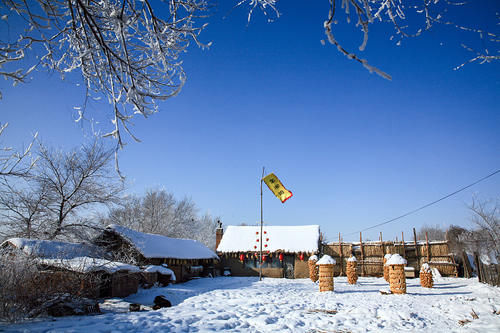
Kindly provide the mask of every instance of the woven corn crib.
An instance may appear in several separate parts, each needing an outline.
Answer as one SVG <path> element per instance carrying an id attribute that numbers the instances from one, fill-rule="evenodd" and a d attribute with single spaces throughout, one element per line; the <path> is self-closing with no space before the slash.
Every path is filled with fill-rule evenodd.
<path id="1" fill-rule="evenodd" d="M 384 267 L 383 265 L 384 279 L 387 281 L 385 282 L 390 282 L 389 279 L 389 266 L 387 266 L 385 265 L 387 261 L 387 260 L 385 257 L 383 260 Z"/>
<path id="2" fill-rule="evenodd" d="M 318 281 L 318 265 L 316 265 L 317 260 L 310 260 L 308 261 L 309 269 L 309 273 L 310 279 L 314 282 Z"/>
<path id="3" fill-rule="evenodd" d="M 358 277 L 356 269 L 357 263 L 356 261 L 347 261 L 346 271 L 347 279 L 349 284 L 356 284 Z"/>
<path id="4" fill-rule="evenodd" d="M 420 283 L 422 287 L 428 288 L 432 288 L 433 286 L 433 281 L 432 272 L 426 272 L 422 270 L 420 272 Z"/>
<path id="5" fill-rule="evenodd" d="M 404 268 L 405 265 L 389 265 L 389 277 L 390 289 L 392 293 L 397 294 L 405 294 L 406 292 L 406 278 Z"/>
<path id="6" fill-rule="evenodd" d="M 333 291 L 334 289 L 334 282 L 333 278 L 334 274 L 334 265 L 328 264 L 321 264 L 323 265 L 319 265 L 319 282 L 320 292 L 329 291 Z"/>

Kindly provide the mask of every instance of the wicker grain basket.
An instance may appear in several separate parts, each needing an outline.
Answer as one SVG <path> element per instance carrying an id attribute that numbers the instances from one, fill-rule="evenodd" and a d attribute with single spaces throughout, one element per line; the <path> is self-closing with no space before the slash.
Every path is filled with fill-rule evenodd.
<path id="1" fill-rule="evenodd" d="M 385 259 L 384 257 L 383 261 L 384 267 L 383 265 L 384 280 L 385 278 L 386 282 L 390 282 L 389 279 L 389 266 L 387 266 L 385 265 L 387 261 L 386 257 Z"/>
<path id="2" fill-rule="evenodd" d="M 428 288 L 432 288 L 433 286 L 433 281 L 432 272 L 426 272 L 422 270 L 420 272 L 420 283 L 422 287 Z"/>
<path id="3" fill-rule="evenodd" d="M 318 281 L 318 267 L 316 264 L 317 260 L 310 260 L 308 261 L 309 269 L 309 273 L 310 279 L 314 282 Z"/>
<path id="4" fill-rule="evenodd" d="M 334 282 L 333 278 L 334 274 L 334 265 L 326 264 L 321 264 L 323 265 L 319 265 L 319 282 L 320 292 L 329 291 L 333 291 L 334 289 Z"/>
<path id="5" fill-rule="evenodd" d="M 356 269 L 357 263 L 356 261 L 349 261 L 347 262 L 346 271 L 347 279 L 349 284 L 356 284 L 358 277 Z"/>
<path id="6" fill-rule="evenodd" d="M 406 278 L 404 268 L 405 265 L 401 264 L 402 265 L 388 265 L 389 269 L 389 277 L 390 289 L 392 293 L 397 294 L 405 294 L 406 292 Z"/>

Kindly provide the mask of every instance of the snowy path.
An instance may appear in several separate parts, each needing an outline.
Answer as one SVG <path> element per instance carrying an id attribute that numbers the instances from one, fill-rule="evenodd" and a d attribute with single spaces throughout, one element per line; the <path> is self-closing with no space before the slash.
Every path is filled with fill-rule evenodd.
<path id="1" fill-rule="evenodd" d="M 102 307 L 107 313 L 98 316 L 74 317 L 9 326 L 0 326 L 0 331 L 11 332 L 202 332 L 224 331 L 245 332 L 349 332 L 380 331 L 443 332 L 500 332 L 500 315 L 493 313 L 500 310 L 500 289 L 478 283 L 476 279 L 441 278 L 432 289 L 420 288 L 418 279 L 408 280 L 408 295 L 381 295 L 379 289 L 388 289 L 388 284 L 381 278 L 360 278 L 357 286 L 348 285 L 345 278 L 335 278 L 335 292 L 319 293 L 317 285 L 308 280 L 264 279 L 261 283 L 255 278 L 222 278 L 202 279 L 168 287 L 143 290 L 125 300 L 150 305 L 157 294 L 164 294 L 175 305 L 167 309 L 130 313 L 119 313 L 128 309 L 128 303 L 121 300 L 110 300 Z M 470 314 L 473 308 L 480 318 L 473 320 Z M 457 322 L 464 319 L 472 320 L 462 327 Z"/>

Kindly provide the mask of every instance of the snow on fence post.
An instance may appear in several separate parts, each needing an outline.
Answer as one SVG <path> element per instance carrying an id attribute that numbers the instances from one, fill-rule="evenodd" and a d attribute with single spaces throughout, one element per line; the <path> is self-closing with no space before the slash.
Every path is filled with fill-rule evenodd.
<path id="1" fill-rule="evenodd" d="M 353 256 L 351 256 L 347 261 L 346 273 L 347 275 L 348 283 L 351 284 L 356 284 L 358 278 L 356 270 L 357 262 L 356 258 Z"/>
<path id="2" fill-rule="evenodd" d="M 315 265 L 319 265 L 319 282 L 320 292 L 329 291 L 334 291 L 334 279 L 333 281 L 334 273 L 334 266 L 336 262 L 333 258 L 328 255 L 324 255 Z"/>
<path id="3" fill-rule="evenodd" d="M 403 258 L 406 258 L 406 252 L 405 245 L 404 236 L 404 232 L 402 232 L 402 238 L 403 254 Z"/>
<path id="4" fill-rule="evenodd" d="M 316 255 L 312 255 L 314 256 L 309 257 L 308 263 L 309 267 L 309 275 L 310 279 L 314 282 L 318 281 L 318 267 L 316 264 L 318 260 L 318 258 Z"/>
<path id="5" fill-rule="evenodd" d="M 341 235 L 339 231 L 339 246 L 340 262 L 340 275 L 344 274 L 343 273 L 343 257 L 342 244 Z"/>
<path id="6" fill-rule="evenodd" d="M 413 228 L 414 242 L 416 256 L 417 268 L 420 264 L 420 258 L 418 246 L 417 241 L 416 231 L 415 228 Z"/>
<path id="7" fill-rule="evenodd" d="M 420 283 L 422 287 L 428 288 L 432 288 L 433 286 L 433 281 L 432 272 L 430 266 L 426 263 L 424 263 L 421 267 L 420 273 L 419 278 L 420 276 Z"/>
<path id="8" fill-rule="evenodd" d="M 385 254 L 384 258 L 383 259 L 383 265 L 384 280 L 385 278 L 386 282 L 389 282 L 389 266 L 386 265 L 388 259 L 390 259 L 391 255 L 392 254 Z"/>
<path id="9" fill-rule="evenodd" d="M 427 258 L 427 262 L 430 262 L 430 250 L 428 237 L 428 233 L 426 231 L 425 235 L 426 239 L 426 250 Z"/>
<path id="10" fill-rule="evenodd" d="M 360 231 L 360 241 L 361 259 L 361 275 L 364 276 L 365 276 L 365 270 L 364 253 L 362 239 L 362 234 Z"/>
<path id="11" fill-rule="evenodd" d="M 407 262 L 405 259 L 398 254 L 394 254 L 387 260 L 386 264 L 389 268 L 389 277 L 390 289 L 392 293 L 397 294 L 406 294 L 406 278 L 404 268 Z"/>

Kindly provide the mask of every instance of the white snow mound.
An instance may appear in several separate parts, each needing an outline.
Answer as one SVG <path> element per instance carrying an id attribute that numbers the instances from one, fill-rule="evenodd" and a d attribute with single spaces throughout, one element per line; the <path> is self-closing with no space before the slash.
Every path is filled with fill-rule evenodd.
<path id="1" fill-rule="evenodd" d="M 323 255 L 323 257 L 318 261 L 317 261 L 316 265 L 335 265 L 336 263 L 335 259 L 334 259 L 328 255 Z"/>
<path id="2" fill-rule="evenodd" d="M 432 272 L 431 271 L 431 268 L 428 263 L 424 263 L 423 265 L 422 263 L 421 270 L 422 271 L 428 273 Z"/>
<path id="3" fill-rule="evenodd" d="M 393 254 L 387 261 L 385 265 L 406 265 L 407 263 L 407 262 L 403 257 L 398 254 Z"/>

